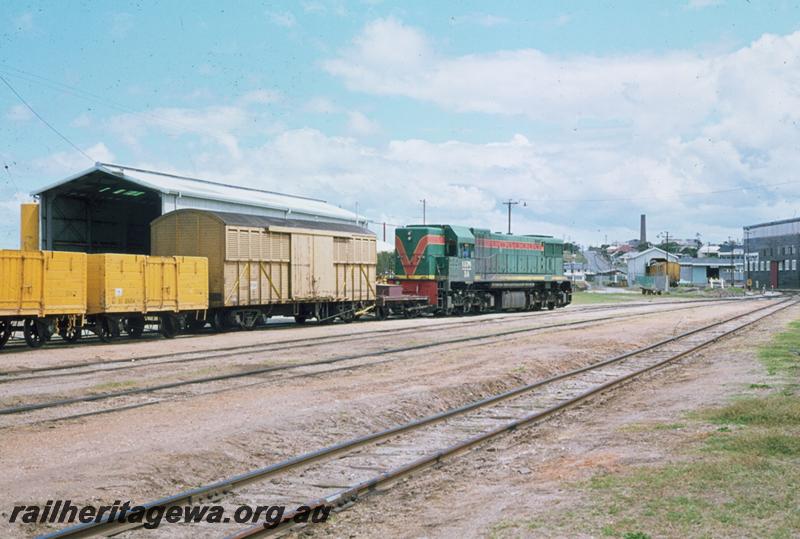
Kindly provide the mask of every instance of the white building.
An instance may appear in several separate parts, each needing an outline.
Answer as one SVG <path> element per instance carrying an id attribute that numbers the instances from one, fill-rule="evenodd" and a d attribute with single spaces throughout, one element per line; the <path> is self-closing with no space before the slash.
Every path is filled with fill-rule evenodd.
<path id="1" fill-rule="evenodd" d="M 631 252 L 624 255 L 627 265 L 627 277 L 629 283 L 634 283 L 637 276 L 642 276 L 646 275 L 646 269 L 649 262 L 654 259 L 665 259 L 672 262 L 677 262 L 679 257 L 656 247 L 652 247 L 642 252 Z"/>

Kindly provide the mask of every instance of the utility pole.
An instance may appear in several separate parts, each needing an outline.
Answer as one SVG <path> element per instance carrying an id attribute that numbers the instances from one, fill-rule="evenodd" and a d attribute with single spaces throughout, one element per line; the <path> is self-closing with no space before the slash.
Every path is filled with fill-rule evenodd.
<path id="1" fill-rule="evenodd" d="M 731 236 L 729 236 L 729 243 L 731 250 L 730 254 L 731 270 L 731 281 L 730 285 L 732 288 L 735 284 L 735 257 L 734 259 L 735 251 L 735 242 Z"/>
<path id="2" fill-rule="evenodd" d="M 750 263 L 751 258 L 749 255 L 750 242 L 749 239 L 749 228 L 745 227 L 744 231 L 743 254 L 743 262 L 746 275 L 745 288 L 748 289 L 752 288 L 751 284 L 750 269 L 751 261 Z"/>
<path id="3" fill-rule="evenodd" d="M 511 232 L 511 214 L 512 206 L 515 205 L 519 204 L 519 201 L 514 201 L 510 198 L 507 202 L 503 202 L 502 204 L 507 206 L 508 208 L 508 232 L 507 232 L 510 236 Z"/>
<path id="4" fill-rule="evenodd" d="M 424 198 L 419 201 L 422 203 L 423 217 L 423 225 L 426 224 L 426 198 L 425 200 Z"/>

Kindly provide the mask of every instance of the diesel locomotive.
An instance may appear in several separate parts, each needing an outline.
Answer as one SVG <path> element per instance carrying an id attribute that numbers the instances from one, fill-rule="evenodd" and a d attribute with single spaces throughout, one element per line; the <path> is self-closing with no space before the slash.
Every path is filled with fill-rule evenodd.
<path id="1" fill-rule="evenodd" d="M 563 241 L 550 236 L 534 235 L 504 235 L 484 229 L 447 225 L 413 225 L 395 229 L 396 260 L 395 275 L 405 294 L 426 297 L 431 310 L 442 315 L 508 310 L 550 310 L 568 305 L 572 295 L 571 283 L 563 274 Z"/>

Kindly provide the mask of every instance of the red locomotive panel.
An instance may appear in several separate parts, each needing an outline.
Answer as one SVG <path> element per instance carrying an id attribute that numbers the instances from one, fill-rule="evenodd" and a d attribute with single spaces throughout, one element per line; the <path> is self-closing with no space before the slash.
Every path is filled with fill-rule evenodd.
<path id="1" fill-rule="evenodd" d="M 403 288 L 403 293 L 408 295 L 427 296 L 431 306 L 437 306 L 438 296 L 438 291 L 437 282 L 434 280 L 399 280 L 399 282 Z"/>

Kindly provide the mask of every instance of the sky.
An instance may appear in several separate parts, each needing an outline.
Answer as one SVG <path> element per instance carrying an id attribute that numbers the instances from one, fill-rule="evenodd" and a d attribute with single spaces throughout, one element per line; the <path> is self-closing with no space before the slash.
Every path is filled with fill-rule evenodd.
<path id="1" fill-rule="evenodd" d="M 0 3 L 0 75 L 41 116 L 41 120 L 0 80 L 0 248 L 18 246 L 18 206 L 31 191 L 92 166 L 94 161 L 111 162 L 321 198 L 376 222 L 373 228 L 422 222 L 422 200 L 426 200 L 427 222 L 450 223 L 506 231 L 506 199 L 521 202 L 513 208 L 513 232 L 551 234 L 587 245 L 638 237 L 639 214 L 647 214 L 649 240 L 660 233 L 712 243 L 742 236 L 742 225 L 798 216 L 800 188 L 800 1 L 725 0 L 548 2 L 308 1 L 289 2 L 139 1 L 4 1 Z"/>

